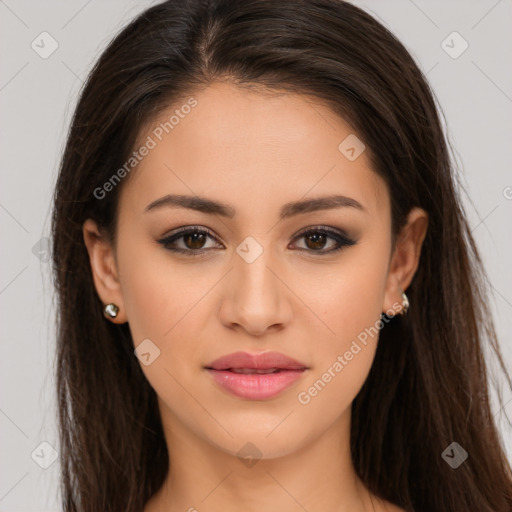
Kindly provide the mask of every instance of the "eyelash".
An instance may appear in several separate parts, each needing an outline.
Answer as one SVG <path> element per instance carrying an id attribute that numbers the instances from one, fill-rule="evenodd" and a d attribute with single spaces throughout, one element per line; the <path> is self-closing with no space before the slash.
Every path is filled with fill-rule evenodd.
<path id="1" fill-rule="evenodd" d="M 186 235 L 195 233 L 206 234 L 218 242 L 217 238 L 213 234 L 209 229 L 196 226 L 191 226 L 182 229 L 171 235 L 157 241 L 167 250 L 193 257 L 200 256 L 211 249 L 194 250 L 190 249 L 172 248 L 168 246 Z M 322 250 L 300 249 L 314 254 L 323 255 L 336 253 L 342 249 L 356 244 L 356 241 L 338 232 L 328 228 L 319 226 L 314 228 L 307 229 L 296 236 L 295 239 L 299 239 L 311 234 L 323 234 L 336 241 L 340 245 L 336 249 Z"/>

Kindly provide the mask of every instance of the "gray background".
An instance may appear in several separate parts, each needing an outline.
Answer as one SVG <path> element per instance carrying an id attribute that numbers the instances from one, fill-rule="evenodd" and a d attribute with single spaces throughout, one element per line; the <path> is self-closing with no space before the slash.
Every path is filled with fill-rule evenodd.
<path id="1" fill-rule="evenodd" d="M 2 264 L 0 268 L 0 304 L 2 315 L 0 370 L 0 511 L 58 511 L 58 459 L 45 470 L 35 460 L 51 461 L 51 448 L 40 443 L 46 441 L 58 451 L 56 432 L 53 367 L 54 353 L 53 296 L 45 238 L 49 236 L 51 196 L 68 125 L 81 85 L 97 56 L 117 31 L 142 10 L 154 2 L 82 0 L 52 1 L 0 0 L 0 86 L 1 138 L 0 234 L 2 241 Z M 426 73 L 445 114 L 448 136 L 455 149 L 460 177 L 467 192 L 463 197 L 472 230 L 482 254 L 494 295 L 491 303 L 507 365 L 511 368 L 512 273 L 510 269 L 512 205 L 512 65 L 512 4 L 511 0 L 449 1 L 403 0 L 389 1 L 377 0 L 356 3 L 375 15 L 403 42 Z M 505 412 L 512 419 L 512 393 L 500 380 L 506 405 L 501 411 L 493 397 L 494 413 L 504 436 L 508 453 L 512 460 L 512 430 L 505 420 Z M 40 34 L 46 30 L 58 44 L 57 50 L 44 60 L 31 46 L 33 41 L 46 51 L 51 48 L 49 38 L 42 44 Z M 458 55 L 464 42 L 449 34 L 456 30 L 469 45 L 465 52 L 453 59 L 445 50 Z"/>

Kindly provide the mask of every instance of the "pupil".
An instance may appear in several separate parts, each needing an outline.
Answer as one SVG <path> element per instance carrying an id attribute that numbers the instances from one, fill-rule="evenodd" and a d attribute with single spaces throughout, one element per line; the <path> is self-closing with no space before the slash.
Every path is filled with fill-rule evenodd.
<path id="1" fill-rule="evenodd" d="M 325 243 L 325 239 L 326 235 L 321 233 L 316 233 L 307 236 L 306 239 L 313 242 L 313 246 L 311 247 L 310 245 L 310 248 L 323 248 L 323 247 Z"/>
<path id="2" fill-rule="evenodd" d="M 194 249 L 200 249 L 204 243 L 205 234 L 201 233 L 194 233 L 186 235 L 185 235 L 184 239 L 185 243 L 189 248 Z M 191 244 L 187 243 L 187 242 L 191 240 L 193 240 Z"/>

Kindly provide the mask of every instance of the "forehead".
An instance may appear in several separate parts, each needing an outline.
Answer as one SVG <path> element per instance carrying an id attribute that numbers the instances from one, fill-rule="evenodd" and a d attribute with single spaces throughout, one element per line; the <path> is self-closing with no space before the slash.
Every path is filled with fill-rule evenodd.
<path id="1" fill-rule="evenodd" d="M 193 95 L 194 104 L 186 99 L 161 112 L 140 134 L 138 147 L 151 140 L 152 149 L 139 161 L 122 193 L 122 202 L 130 202 L 130 208 L 141 212 L 149 202 L 169 193 L 199 195 L 235 205 L 236 210 L 243 214 L 245 204 L 252 212 L 262 205 L 277 212 L 283 203 L 305 197 L 337 193 L 353 197 L 375 214 L 388 207 L 389 199 L 384 181 L 372 169 L 366 148 L 356 159 L 346 157 L 347 145 L 359 150 L 357 135 L 348 123 L 315 98 L 304 95 L 258 89 L 250 90 L 226 83 L 216 83 Z"/>

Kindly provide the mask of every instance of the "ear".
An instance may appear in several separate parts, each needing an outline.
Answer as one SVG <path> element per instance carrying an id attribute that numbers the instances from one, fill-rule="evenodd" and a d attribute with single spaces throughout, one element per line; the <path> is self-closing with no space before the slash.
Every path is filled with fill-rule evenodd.
<path id="1" fill-rule="evenodd" d="M 410 211 L 406 225 L 403 227 L 397 239 L 395 249 L 391 257 L 386 283 L 383 307 L 383 312 L 385 313 L 390 310 L 395 311 L 397 314 L 402 307 L 397 307 L 397 303 L 401 305 L 403 300 L 401 295 L 402 291 L 406 290 L 413 278 L 419 264 L 422 245 L 426 235 L 428 224 L 428 215 L 423 209 L 416 207 Z"/>
<path id="2" fill-rule="evenodd" d="M 109 303 L 113 303 L 119 308 L 119 312 L 115 318 L 109 318 L 113 323 L 120 324 L 127 322 L 126 313 L 123 298 L 119 281 L 114 249 L 104 233 L 101 233 L 95 221 L 88 219 L 83 223 L 83 232 L 84 240 L 89 256 L 93 279 L 96 290 L 104 306 Z"/>

